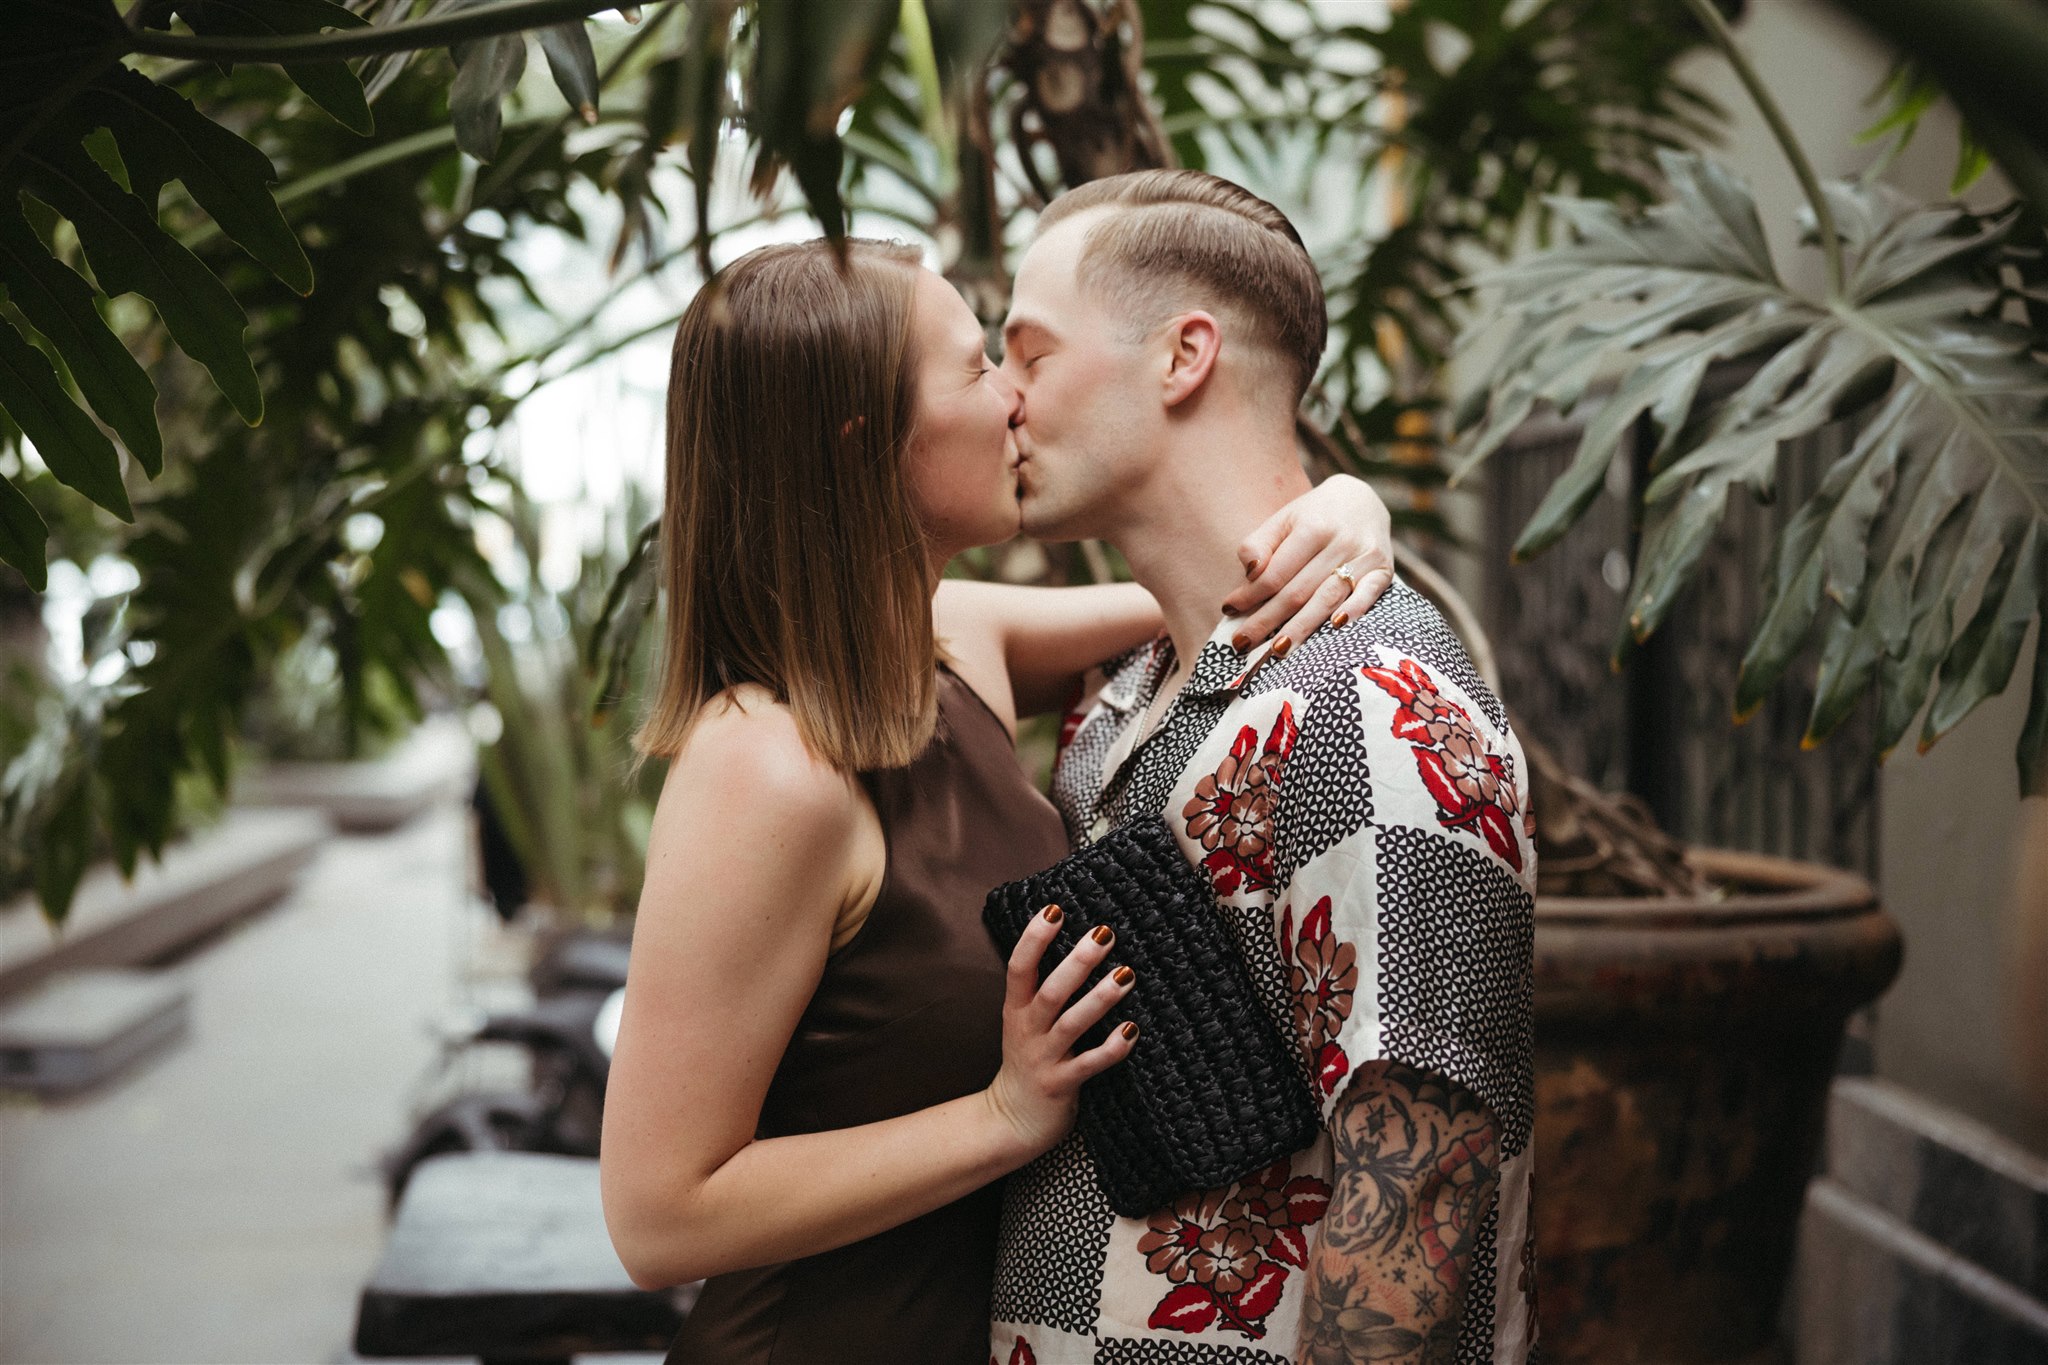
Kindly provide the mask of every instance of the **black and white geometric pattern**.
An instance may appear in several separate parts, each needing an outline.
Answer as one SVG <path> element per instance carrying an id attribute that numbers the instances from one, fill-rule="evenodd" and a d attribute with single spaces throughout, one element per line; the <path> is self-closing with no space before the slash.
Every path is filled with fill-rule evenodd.
<path id="1" fill-rule="evenodd" d="M 1373 818 L 1372 788 L 1367 759 L 1368 748 L 1358 705 L 1359 678 L 1356 669 L 1346 668 L 1318 680 L 1308 694 L 1299 741 L 1282 777 L 1276 821 L 1276 877 L 1285 885 L 1302 866 L 1363 829 Z"/>
<path id="2" fill-rule="evenodd" d="M 1496 1301 L 1496 1281 L 1498 1272 L 1498 1233 L 1499 1213 L 1496 1205 L 1487 1209 L 1475 1239 L 1470 1274 L 1465 1291 L 1467 1304 L 1480 1303 L 1488 1305 L 1488 1311 L 1476 1314 L 1468 1312 L 1461 1323 L 1455 1358 L 1459 1362 L 1491 1362 L 1493 1358 L 1493 1306 Z M 1524 1365 L 1535 1365 L 1532 1359 Z"/>
<path id="3" fill-rule="evenodd" d="M 1429 601 L 1398 580 L 1373 609 L 1341 629 L 1320 628 L 1280 660 L 1261 653 L 1248 662 L 1228 645 L 1231 622 L 1219 624 L 1157 728 L 1108 770 L 1174 666 L 1172 646 L 1163 639 L 1125 655 L 1091 679 L 1085 713 L 1056 761 L 1052 795 L 1076 844 L 1140 814 L 1164 812 L 1192 862 L 1206 854 L 1184 815 L 1195 788 L 1220 765 L 1245 726 L 1267 744 L 1288 731 L 1278 717 L 1288 707 L 1298 731 L 1276 774 L 1267 863 L 1217 870 L 1219 903 L 1268 1012 L 1292 1035 L 1298 1003 L 1277 928 L 1285 906 L 1293 933 L 1304 933 L 1310 907 L 1329 899 L 1328 935 L 1357 952 L 1358 986 L 1335 1043 L 1343 1053 L 1323 1105 L 1326 1118 L 1344 1098 L 1340 1082 L 1377 1058 L 1396 1058 L 1463 1083 L 1491 1108 L 1501 1126 L 1502 1187 L 1525 1190 L 1533 1109 L 1532 997 L 1534 850 L 1518 815 L 1481 828 L 1438 807 L 1442 765 L 1424 774 L 1418 744 L 1393 729 L 1401 705 L 1391 675 L 1365 676 L 1363 669 L 1422 669 L 1441 700 L 1464 709 L 1527 808 L 1526 766 L 1501 704 L 1479 678 L 1454 634 Z M 1032 1342 L 1039 1365 L 1274 1365 L 1296 1358 L 1307 1275 L 1295 1269 L 1256 1339 L 1214 1324 L 1197 1329 L 1145 1328 L 1172 1283 L 1135 1252 L 1146 1221 L 1117 1219 L 1098 1190 L 1084 1144 L 1074 1137 L 1011 1179 L 1005 1206 L 991 1343 L 1000 1362 L 1020 1334 Z M 1524 1218 L 1505 1234 L 1497 1207 L 1488 1207 L 1478 1236 L 1456 1359 L 1459 1365 L 1534 1364 L 1529 1313 L 1495 1314 L 1494 1283 L 1521 1264 Z M 1293 1157 L 1289 1179 L 1332 1180 L 1331 1143 L 1323 1140 Z"/>
<path id="4" fill-rule="evenodd" d="M 1488 855 L 1437 833 L 1401 825 L 1375 830 L 1379 872 L 1379 991 L 1385 1046 L 1390 1057 L 1459 1081 L 1492 1108 L 1500 1124 L 1503 1156 L 1519 1153 L 1527 1144 L 1533 1118 L 1533 902 L 1506 869 Z"/>
<path id="5" fill-rule="evenodd" d="M 1184 770 L 1228 707 L 1229 697 L 1195 699 L 1184 696 L 1174 703 L 1167 728 L 1136 755 L 1123 782 L 1107 791 L 1103 807 L 1111 825 L 1119 825 L 1144 814 L 1165 810 L 1169 799 Z"/>
<path id="6" fill-rule="evenodd" d="M 1092 694 L 1095 703 L 1062 750 L 1064 759 L 1089 772 L 1100 772 L 1121 731 L 1120 719 L 1135 707 L 1139 693 L 1149 696 L 1164 672 L 1171 652 L 1163 638 L 1135 648 L 1102 663 L 1084 682 L 1083 707 Z M 1055 785 L 1050 795 L 1062 818 L 1071 844 L 1085 844 L 1100 786 L 1084 790 L 1070 785 Z"/>
<path id="7" fill-rule="evenodd" d="M 1162 809 L 1188 764 L 1234 699 L 1224 684 L 1244 667 L 1241 658 L 1227 642 L 1212 639 L 1204 644 L 1180 694 L 1172 700 L 1160 721 L 1159 733 L 1123 761 L 1117 772 L 1105 775 L 1096 807 L 1114 826 Z M 1140 713 L 1151 705 L 1157 685 L 1173 668 L 1174 653 L 1169 644 L 1159 655 L 1139 706 Z"/>
<path id="8" fill-rule="evenodd" d="M 1079 1132 L 1075 1130 L 1044 1156 L 1011 1176 L 1006 1187 L 991 1308 L 995 1320 L 1045 1324 L 1069 1332 L 1092 1332 L 1104 1266 L 1103 1254 L 1115 1215 L 1089 1170 L 1087 1153 Z"/>
<path id="9" fill-rule="evenodd" d="M 1506 710 L 1475 669 L 1458 638 L 1428 598 L 1398 580 L 1367 613 L 1339 629 L 1326 624 L 1310 634 L 1282 660 L 1262 666 L 1247 681 L 1242 692 L 1249 697 L 1282 687 L 1304 692 L 1303 680 L 1326 677 L 1355 661 L 1362 661 L 1361 643 L 1376 643 L 1429 664 L 1470 697 L 1497 730 L 1506 727 Z"/>
<path id="10" fill-rule="evenodd" d="M 1295 1365 L 1295 1359 L 1250 1347 L 1159 1339 L 1109 1338 L 1097 1345 L 1092 1365 Z"/>

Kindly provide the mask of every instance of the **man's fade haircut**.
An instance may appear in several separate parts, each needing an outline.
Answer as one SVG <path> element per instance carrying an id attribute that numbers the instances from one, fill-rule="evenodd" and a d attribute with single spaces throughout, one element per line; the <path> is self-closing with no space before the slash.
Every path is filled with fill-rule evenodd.
<path id="1" fill-rule="evenodd" d="M 1190 168 L 1134 171 L 1091 181 L 1059 196 L 1040 214 L 1035 230 L 1041 235 L 1072 215 L 1096 208 L 1114 208 L 1086 229 L 1077 274 L 1083 288 L 1100 291 L 1137 336 L 1148 333 L 1177 311 L 1205 306 L 1243 327 L 1252 344 L 1269 353 L 1277 372 L 1292 382 L 1290 410 L 1302 400 L 1319 366 L 1327 335 L 1325 295 L 1318 275 L 1295 227 L 1276 206 L 1226 179 Z"/>

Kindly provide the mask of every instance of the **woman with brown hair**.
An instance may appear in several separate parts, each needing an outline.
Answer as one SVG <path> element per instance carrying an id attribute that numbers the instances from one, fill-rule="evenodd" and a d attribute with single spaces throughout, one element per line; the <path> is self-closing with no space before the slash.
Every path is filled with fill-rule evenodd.
<path id="1" fill-rule="evenodd" d="M 1114 945 L 1087 939 L 1039 985 L 1038 967 L 1059 912 L 1049 907 L 1003 965 L 979 922 L 985 892 L 1065 856 L 1063 826 L 1016 761 L 1015 718 L 1059 707 L 1090 665 L 1158 634 L 1157 605 L 1134 584 L 1048 590 L 941 580 L 954 554 L 1017 534 L 1016 390 L 988 361 L 982 329 L 957 293 L 900 244 L 852 241 L 842 263 L 826 242 L 764 247 L 726 266 L 679 322 L 672 361 L 662 539 L 668 612 L 663 671 L 639 745 L 670 764 L 653 825 L 603 1128 L 602 1185 L 611 1238 L 635 1283 L 654 1289 L 711 1277 L 668 1358 L 679 1365 L 978 1364 L 985 1358 L 999 1179 L 1050 1148 L 1074 1122 L 1078 1086 L 1128 1054 L 1133 1025 L 1076 1055 L 1076 1040 L 1129 989 L 1128 968 L 1070 999 Z M 1325 485 L 1248 541 L 1251 574 L 1226 608 L 1244 612 L 1248 638 L 1309 627 L 1376 597 L 1387 550 L 1384 508 L 1363 484 Z M 1339 564 L 1370 569 L 1346 601 L 1320 590 Z"/>

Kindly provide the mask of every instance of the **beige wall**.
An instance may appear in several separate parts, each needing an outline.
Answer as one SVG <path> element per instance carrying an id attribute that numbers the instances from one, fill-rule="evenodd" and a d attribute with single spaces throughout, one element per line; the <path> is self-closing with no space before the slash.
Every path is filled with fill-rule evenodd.
<path id="1" fill-rule="evenodd" d="M 2048 1030 L 2038 959 L 2048 925 L 2024 933 L 2019 891 L 2022 821 L 2032 841 L 2048 837 L 2048 800 L 2020 804 L 2013 752 L 2025 709 L 2029 648 L 2006 695 L 1989 702 L 1925 756 L 1913 751 L 1911 735 L 1882 770 L 1880 889 L 1906 940 L 1905 967 L 1878 1010 L 1876 1041 L 1879 1073 L 1981 1118 L 2039 1151 L 2048 1152 L 2048 1101 L 2037 1069 L 2032 1084 L 2023 1078 L 2022 1041 Z M 1852 140 L 1874 117 L 1864 100 L 1889 68 L 1885 52 L 1829 7 L 1809 0 L 1754 0 L 1739 34 L 1823 177 L 1860 171 L 1874 151 Z M 1772 246 L 1789 281 L 1818 285 L 1818 252 L 1797 248 L 1792 214 L 1803 201 L 1791 172 L 1723 61 L 1703 56 L 1693 69 L 1738 116 L 1724 154 L 1756 185 Z M 1886 179 L 1919 198 L 1944 197 L 1955 160 L 1955 123 L 1945 109 L 1927 120 L 1914 146 L 1893 166 Z M 1994 175 L 1967 196 L 1980 207 L 2004 202 L 2009 196 Z M 2029 952 L 2035 956 L 2033 984 L 2022 997 Z M 2048 875 L 2048 859 L 2035 857 L 2033 876 Z M 2038 918 L 2043 896 L 2029 900 Z"/>

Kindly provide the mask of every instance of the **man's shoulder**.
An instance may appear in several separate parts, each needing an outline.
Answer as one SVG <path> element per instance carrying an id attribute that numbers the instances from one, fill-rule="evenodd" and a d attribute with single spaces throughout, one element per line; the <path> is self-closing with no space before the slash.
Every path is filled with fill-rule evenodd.
<path id="1" fill-rule="evenodd" d="M 1240 694 L 1248 698 L 1281 688 L 1313 699 L 1355 684 L 1372 669 L 1398 669 L 1404 659 L 1453 685 L 1480 710 L 1497 731 L 1505 728 L 1505 708 L 1473 663 L 1464 644 L 1436 606 L 1420 592 L 1397 580 L 1370 610 L 1342 627 L 1325 627 L 1312 634 L 1283 659 L 1268 662 L 1252 672 Z"/>

